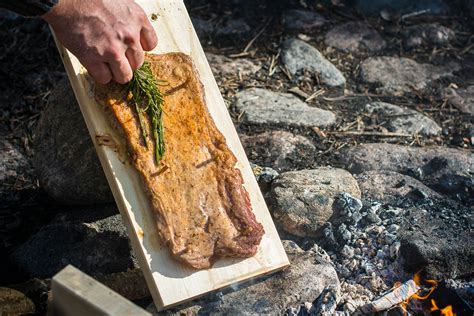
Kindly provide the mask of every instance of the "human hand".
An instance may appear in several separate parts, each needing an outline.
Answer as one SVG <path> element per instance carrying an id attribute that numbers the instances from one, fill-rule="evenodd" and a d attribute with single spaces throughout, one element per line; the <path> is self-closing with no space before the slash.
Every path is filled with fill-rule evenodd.
<path id="1" fill-rule="evenodd" d="M 133 70 L 141 66 L 144 60 L 144 51 L 152 50 L 157 44 L 157 36 L 145 13 L 134 0 L 61 0 L 47 13 L 41 17 L 49 23 L 55 32 L 58 40 L 72 53 L 76 56 L 96 82 L 106 84 L 112 79 L 119 83 L 124 84 L 131 80 L 133 76 Z"/>

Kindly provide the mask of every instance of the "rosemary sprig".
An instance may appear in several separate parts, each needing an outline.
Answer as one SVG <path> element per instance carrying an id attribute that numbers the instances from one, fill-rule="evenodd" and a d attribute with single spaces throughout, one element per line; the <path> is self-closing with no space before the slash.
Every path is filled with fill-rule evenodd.
<path id="1" fill-rule="evenodd" d="M 158 87 L 158 82 L 154 77 L 149 63 L 145 62 L 141 67 L 134 71 L 134 75 L 128 86 L 128 100 L 134 103 L 137 113 L 144 142 L 148 149 L 149 145 L 148 139 L 149 137 L 145 123 L 145 114 L 147 114 L 151 123 L 151 131 L 155 147 L 155 158 L 157 165 L 165 154 L 164 133 L 162 118 L 163 108 L 163 96 Z"/>

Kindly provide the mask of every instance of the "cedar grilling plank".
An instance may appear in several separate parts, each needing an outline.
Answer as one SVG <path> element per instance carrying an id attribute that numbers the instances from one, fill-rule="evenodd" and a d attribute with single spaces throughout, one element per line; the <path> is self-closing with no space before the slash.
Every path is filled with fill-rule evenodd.
<path id="1" fill-rule="evenodd" d="M 161 55 L 146 54 L 155 77 L 168 83 L 159 89 L 164 93 L 163 119 L 166 153 L 158 166 L 154 161 L 153 146 L 147 148 L 144 144 L 134 106 L 129 105 L 115 84 L 96 88 L 96 97 L 109 113 L 113 124 L 119 131 L 126 141 L 131 162 L 140 174 L 144 189 L 149 199 L 160 237 L 167 245 L 173 257 L 197 269 L 209 268 L 219 257 L 249 257 L 255 255 L 264 232 L 263 226 L 257 222 L 251 206 L 249 196 L 243 185 L 243 180 L 240 170 L 235 167 L 237 159 L 228 147 L 224 137 L 217 128 L 208 111 L 204 99 L 204 92 L 190 57 L 181 53 L 170 53 Z"/>

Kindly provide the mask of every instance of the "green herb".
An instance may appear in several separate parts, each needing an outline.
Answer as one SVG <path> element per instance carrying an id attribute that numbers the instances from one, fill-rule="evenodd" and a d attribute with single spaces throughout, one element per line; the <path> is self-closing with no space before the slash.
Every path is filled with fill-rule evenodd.
<path id="1" fill-rule="evenodd" d="M 162 118 L 164 101 L 163 96 L 158 87 L 158 82 L 154 77 L 149 63 L 145 62 L 139 69 L 135 70 L 133 78 L 128 85 L 128 92 L 129 90 L 128 100 L 134 103 L 137 113 L 144 142 L 149 149 L 148 141 L 149 137 L 145 123 L 145 114 L 147 114 L 150 120 L 152 137 L 155 145 L 155 158 L 157 165 L 165 154 L 164 133 Z"/>

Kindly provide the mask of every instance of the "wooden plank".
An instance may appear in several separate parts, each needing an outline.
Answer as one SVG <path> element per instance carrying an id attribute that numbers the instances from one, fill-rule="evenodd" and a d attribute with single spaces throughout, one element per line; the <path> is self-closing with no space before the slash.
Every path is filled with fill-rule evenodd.
<path id="1" fill-rule="evenodd" d="M 204 87 L 206 102 L 217 127 L 224 135 L 230 148 L 238 159 L 237 167 L 241 170 L 244 180 L 244 184 L 249 193 L 253 209 L 259 222 L 263 224 L 266 232 L 263 238 L 258 252 L 254 257 L 245 259 L 226 259 L 218 261 L 211 269 L 197 271 L 186 267 L 178 263 L 170 257 L 167 249 L 160 248 L 156 231 L 146 197 L 143 192 L 137 172 L 128 164 L 123 164 L 117 154 L 109 148 L 97 144 L 96 137 L 107 134 L 117 137 L 92 95 L 89 82 L 85 76 L 85 70 L 74 56 L 57 43 L 62 58 L 79 104 L 116 202 L 121 213 L 133 246 L 156 306 L 161 309 L 184 302 L 204 294 L 256 276 L 269 273 L 288 266 L 289 262 L 250 166 L 224 102 L 182 0 L 143 0 L 137 2 L 142 6 L 151 20 L 152 14 L 159 17 L 152 23 L 158 35 L 159 43 L 153 53 L 181 52 L 191 56 L 195 64 Z"/>
<path id="2" fill-rule="evenodd" d="M 111 315 L 127 315 L 148 316 L 152 315 L 96 280 L 71 265 L 70 264 L 53 277 L 52 282 L 52 310 L 54 315 L 77 316 L 88 315 L 88 316 Z"/>

